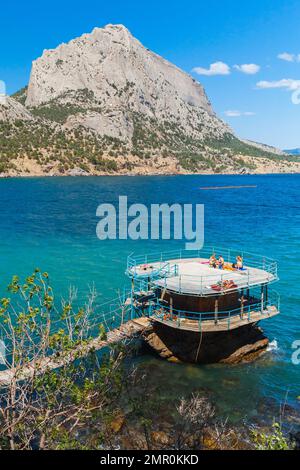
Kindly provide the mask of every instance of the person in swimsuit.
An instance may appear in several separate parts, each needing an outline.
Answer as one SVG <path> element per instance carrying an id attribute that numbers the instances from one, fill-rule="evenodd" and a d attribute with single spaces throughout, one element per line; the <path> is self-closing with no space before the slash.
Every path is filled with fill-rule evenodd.
<path id="1" fill-rule="evenodd" d="M 220 255 L 218 261 L 219 269 L 223 269 L 224 267 L 225 262 L 223 257 L 221 256 L 223 255 Z"/>
<path id="2" fill-rule="evenodd" d="M 213 253 L 210 258 L 209 261 L 209 265 L 212 267 L 216 268 L 217 264 L 217 260 L 215 254 L 216 253 Z"/>
<path id="3" fill-rule="evenodd" d="M 236 258 L 236 268 L 238 269 L 242 269 L 243 267 L 243 260 L 242 256 L 238 255 Z"/>

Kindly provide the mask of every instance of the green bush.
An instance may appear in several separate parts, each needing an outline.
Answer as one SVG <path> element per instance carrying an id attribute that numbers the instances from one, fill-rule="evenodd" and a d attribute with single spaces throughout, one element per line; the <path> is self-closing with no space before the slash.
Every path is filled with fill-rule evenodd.
<path id="1" fill-rule="evenodd" d="M 284 435 L 281 428 L 280 424 L 274 421 L 272 428 L 272 432 L 268 434 L 269 433 L 264 433 L 254 430 L 252 432 L 252 438 L 254 443 L 257 450 L 291 450 L 292 446 Z"/>

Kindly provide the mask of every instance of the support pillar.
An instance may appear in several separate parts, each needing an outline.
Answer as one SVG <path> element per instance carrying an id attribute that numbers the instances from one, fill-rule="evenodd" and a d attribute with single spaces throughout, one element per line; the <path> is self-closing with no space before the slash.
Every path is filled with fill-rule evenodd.
<path id="1" fill-rule="evenodd" d="M 131 318 L 130 318 L 132 321 L 134 308 L 133 304 L 133 301 L 135 285 L 134 278 L 132 278 L 131 285 L 131 297 L 130 314 Z"/>
<path id="2" fill-rule="evenodd" d="M 214 313 L 215 324 L 219 323 L 218 322 L 218 297 L 215 300 L 215 315 Z"/>

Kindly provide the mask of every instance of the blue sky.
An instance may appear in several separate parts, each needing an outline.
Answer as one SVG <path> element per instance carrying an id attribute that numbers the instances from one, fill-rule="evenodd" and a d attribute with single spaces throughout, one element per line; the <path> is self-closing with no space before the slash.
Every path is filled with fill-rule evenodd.
<path id="1" fill-rule="evenodd" d="M 26 1 L 2 2 L 0 18 L 0 79 L 5 81 L 9 94 L 28 83 L 31 61 L 41 55 L 43 49 L 53 48 L 60 44 L 91 30 L 96 26 L 103 26 L 108 23 L 122 23 L 146 46 L 191 74 L 203 84 L 215 110 L 221 118 L 227 121 L 239 136 L 284 148 L 300 147 L 300 103 L 300 93 L 292 98 L 292 93 L 300 87 L 300 0 L 253 0 L 249 1 L 223 0 L 148 1 L 124 0 L 87 0 L 83 2 L 64 0 L 41 1 Z M 259 70 L 252 65 L 239 70 L 236 66 L 246 65 L 253 64 L 259 66 Z M 210 64 L 222 62 L 211 69 L 218 74 L 210 74 Z M 279 59 L 278 54 L 288 54 Z"/>

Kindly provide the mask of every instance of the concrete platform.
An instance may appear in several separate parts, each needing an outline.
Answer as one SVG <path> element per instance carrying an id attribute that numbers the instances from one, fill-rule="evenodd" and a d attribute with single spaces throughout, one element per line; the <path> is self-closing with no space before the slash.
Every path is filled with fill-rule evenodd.
<path id="1" fill-rule="evenodd" d="M 210 267 L 208 259 L 202 258 L 192 258 L 190 259 L 177 259 L 169 260 L 168 263 L 164 262 L 160 262 L 136 266 L 135 271 L 136 275 L 140 277 L 155 276 L 155 273 L 161 273 L 161 278 L 154 280 L 153 284 L 159 287 L 165 288 L 169 291 L 189 295 L 201 295 L 201 296 L 222 294 L 242 288 L 248 288 L 272 282 L 278 279 L 276 274 L 263 269 L 245 265 L 243 270 L 237 270 L 221 269 Z M 222 286 L 220 289 L 212 288 L 218 283 L 230 280 L 235 284 L 232 288 L 226 288 Z M 174 266 L 176 266 L 176 275 L 172 274 Z M 167 274 L 170 270 L 170 276 Z"/>

